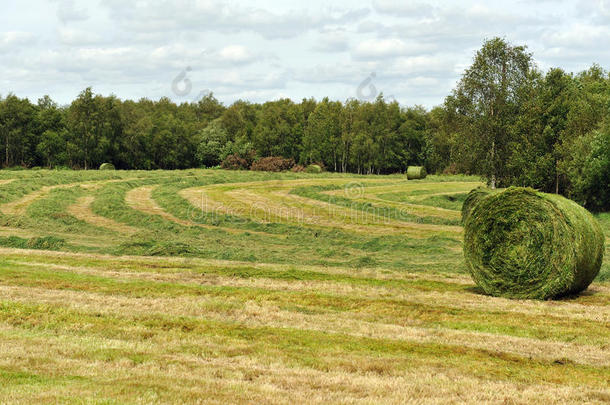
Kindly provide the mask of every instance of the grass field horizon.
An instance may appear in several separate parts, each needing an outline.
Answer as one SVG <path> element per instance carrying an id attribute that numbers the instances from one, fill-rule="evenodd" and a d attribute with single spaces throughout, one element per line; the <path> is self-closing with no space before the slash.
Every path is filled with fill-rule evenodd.
<path id="1" fill-rule="evenodd" d="M 483 183 L 475 176 L 429 176 L 423 180 L 407 180 L 405 175 L 377 175 L 281 173 L 192 169 L 180 171 L 92 171 L 48 170 L 0 171 L 0 331 L 3 357 L 0 361 L 0 402 L 21 403 L 227 403 L 402 403 L 410 400 L 420 403 L 604 403 L 610 400 L 610 213 L 596 214 L 606 234 L 606 253 L 599 276 L 584 294 L 553 301 L 512 300 L 482 295 L 467 273 L 463 258 L 460 210 L 467 193 Z"/>

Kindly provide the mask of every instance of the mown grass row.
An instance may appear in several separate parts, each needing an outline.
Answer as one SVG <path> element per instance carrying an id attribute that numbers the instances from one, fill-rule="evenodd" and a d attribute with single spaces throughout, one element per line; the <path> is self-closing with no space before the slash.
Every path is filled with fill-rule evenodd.
<path id="1" fill-rule="evenodd" d="M 469 178 L 439 177 L 405 184 L 400 177 L 258 173 L 192 170 L 177 172 L 0 172 L 0 179 L 15 178 L 0 186 L 0 206 L 57 183 L 71 186 L 50 189 L 29 203 L 24 215 L 0 214 L 2 233 L 0 247 L 0 347 L 0 402 L 134 403 L 193 402 L 211 397 L 219 402 L 284 403 L 288 397 L 297 402 L 402 403 L 414 398 L 430 402 L 597 402 L 610 400 L 610 362 L 607 345 L 610 321 L 609 259 L 588 294 L 553 302 L 512 301 L 483 296 L 465 274 L 459 233 L 442 231 L 457 226 L 451 217 L 460 207 Z M 230 190 L 251 192 L 278 205 L 306 203 L 312 207 L 328 205 L 364 212 L 372 206 L 400 212 L 403 206 L 416 208 L 398 222 L 440 227 L 423 238 L 406 233 L 379 235 L 351 229 L 285 221 L 266 223 L 254 217 L 204 212 L 181 196 L 181 190 L 213 187 L 221 203 L 230 202 Z M 91 213 L 138 230 L 130 236 L 89 218 L 78 219 L 68 213 L 70 207 L 84 197 L 92 198 Z M 152 200 L 170 215 L 164 216 L 131 208 L 125 199 L 128 191 L 150 186 Z M 345 194 L 340 188 L 355 182 L 363 187 L 362 192 Z M 610 230 L 610 216 L 599 216 L 605 231 Z M 277 180 L 294 181 L 288 188 Z M 458 182 L 444 186 L 443 180 Z"/>

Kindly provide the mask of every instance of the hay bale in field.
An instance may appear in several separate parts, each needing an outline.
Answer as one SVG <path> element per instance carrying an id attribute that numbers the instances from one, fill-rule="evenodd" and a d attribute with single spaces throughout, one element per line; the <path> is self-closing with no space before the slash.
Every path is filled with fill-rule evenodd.
<path id="1" fill-rule="evenodd" d="M 310 173 L 322 173 L 323 170 L 322 169 L 320 165 L 316 164 L 311 164 L 306 167 L 305 172 Z"/>
<path id="2" fill-rule="evenodd" d="M 111 163 L 104 163 L 100 165 L 99 170 L 115 170 L 115 166 Z"/>
<path id="3" fill-rule="evenodd" d="M 572 201 L 558 195 L 542 193 L 529 188 L 512 187 L 503 191 L 487 193 L 475 188 L 465 219 L 464 254 L 468 269 L 475 282 L 487 294 L 512 298 L 551 299 L 580 292 L 588 287 L 600 270 L 604 249 L 604 235 L 596 219 L 586 210 Z"/>
<path id="4" fill-rule="evenodd" d="M 411 180 L 412 179 L 424 179 L 427 175 L 427 173 L 425 167 L 421 166 L 409 166 L 407 169 L 407 179 Z"/>
<path id="5" fill-rule="evenodd" d="M 462 223 L 465 223 L 467 218 L 475 205 L 479 203 L 481 199 L 485 198 L 494 191 L 496 191 L 485 187 L 478 187 L 478 188 L 471 190 L 467 196 L 463 204 L 461 213 Z"/>

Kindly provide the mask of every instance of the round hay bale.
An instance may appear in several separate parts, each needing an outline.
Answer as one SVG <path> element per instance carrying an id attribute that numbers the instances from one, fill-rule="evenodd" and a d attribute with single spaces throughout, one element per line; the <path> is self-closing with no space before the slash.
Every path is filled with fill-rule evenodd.
<path id="1" fill-rule="evenodd" d="M 111 163 L 104 163 L 100 165 L 99 170 L 115 170 L 115 166 Z"/>
<path id="2" fill-rule="evenodd" d="M 427 175 L 427 173 L 425 167 L 421 166 L 409 166 L 407 169 L 407 178 L 408 180 L 417 179 L 424 179 Z"/>
<path id="3" fill-rule="evenodd" d="M 461 213 L 462 223 L 465 223 L 467 218 L 470 214 L 475 205 L 479 203 L 481 199 L 485 198 L 494 191 L 496 191 L 485 187 L 478 187 L 470 191 L 465 200 L 463 204 Z"/>
<path id="4" fill-rule="evenodd" d="M 315 164 L 311 164 L 306 167 L 305 172 L 310 173 L 322 173 L 322 169 L 320 165 Z"/>
<path id="5" fill-rule="evenodd" d="M 586 210 L 577 204 L 559 195 L 541 193 L 529 188 L 512 187 L 500 192 L 490 193 L 486 196 L 479 190 L 474 190 L 473 203 L 465 219 L 464 253 L 467 267 L 476 284 L 487 294 L 511 298 L 549 299 L 577 293 L 587 288 L 597 275 L 602 263 L 604 248 L 604 235 L 596 219 Z"/>

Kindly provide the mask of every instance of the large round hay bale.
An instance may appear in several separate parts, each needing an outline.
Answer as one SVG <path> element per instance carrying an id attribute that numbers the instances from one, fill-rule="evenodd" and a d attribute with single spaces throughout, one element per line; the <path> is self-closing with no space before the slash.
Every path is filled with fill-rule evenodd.
<path id="1" fill-rule="evenodd" d="M 487 294 L 512 298 L 551 299 L 580 292 L 588 287 L 600 270 L 604 248 L 604 235 L 596 219 L 586 210 L 577 204 L 559 195 L 541 193 L 529 188 L 512 187 L 502 191 L 485 195 L 479 190 L 474 190 L 474 202 L 465 218 L 464 255 L 469 272 L 478 286 Z"/>
<path id="2" fill-rule="evenodd" d="M 407 179 L 411 180 L 412 179 L 424 179 L 427 175 L 427 173 L 425 167 L 421 166 L 409 166 L 407 169 Z"/>
<path id="3" fill-rule="evenodd" d="M 115 170 L 115 166 L 111 163 L 102 163 L 99 168 L 99 170 Z"/>
<path id="4" fill-rule="evenodd" d="M 496 190 L 494 190 L 484 187 L 479 187 L 470 191 L 465 200 L 463 204 L 461 213 L 462 223 L 464 223 L 474 207 L 477 204 L 484 198 Z"/>

